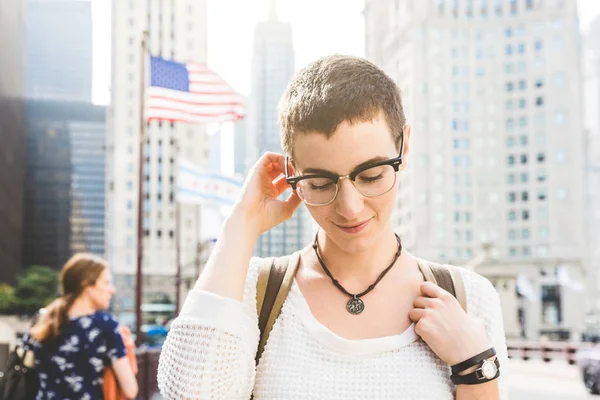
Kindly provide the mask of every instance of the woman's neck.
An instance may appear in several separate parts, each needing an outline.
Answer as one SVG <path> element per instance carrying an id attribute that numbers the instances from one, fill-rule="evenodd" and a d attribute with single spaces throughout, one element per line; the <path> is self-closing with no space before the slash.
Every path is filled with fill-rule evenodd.
<path id="1" fill-rule="evenodd" d="M 77 298 L 73 303 L 68 312 L 68 316 L 71 318 L 74 318 L 93 314 L 97 311 L 87 299 L 81 298 Z"/>
<path id="2" fill-rule="evenodd" d="M 330 239 L 322 229 L 318 233 L 318 251 L 327 268 L 335 278 L 341 282 L 355 279 L 363 282 L 375 280 L 383 270 L 387 268 L 393 260 L 398 249 L 398 243 L 395 235 L 391 228 L 381 233 L 379 237 L 373 239 L 371 245 L 364 249 L 357 251 L 353 251 L 343 248 Z M 316 267 L 321 269 L 317 261 Z"/>

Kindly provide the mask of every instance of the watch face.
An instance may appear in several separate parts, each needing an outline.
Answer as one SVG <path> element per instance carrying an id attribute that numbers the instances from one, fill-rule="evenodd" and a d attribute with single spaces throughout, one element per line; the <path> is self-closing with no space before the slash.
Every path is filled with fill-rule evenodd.
<path id="1" fill-rule="evenodd" d="M 497 368 L 494 362 L 489 360 L 488 360 L 483 363 L 481 370 L 483 376 L 487 379 L 491 379 L 495 376 L 497 372 Z"/>

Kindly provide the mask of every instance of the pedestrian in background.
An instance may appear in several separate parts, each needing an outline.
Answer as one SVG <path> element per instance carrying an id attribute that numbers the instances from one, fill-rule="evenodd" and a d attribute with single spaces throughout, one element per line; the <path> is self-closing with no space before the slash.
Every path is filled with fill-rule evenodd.
<path id="1" fill-rule="evenodd" d="M 60 400 L 64 399 L 95 400 L 103 399 L 103 377 L 106 368 L 112 368 L 122 392 L 127 398 L 136 398 L 138 391 L 138 385 L 127 356 L 118 323 L 114 317 L 106 311 L 115 292 L 110 273 L 106 261 L 91 254 L 76 254 L 65 264 L 60 274 L 60 282 L 61 296 L 40 311 L 38 319 L 24 339 L 33 347 L 40 384 L 36 400 Z"/>

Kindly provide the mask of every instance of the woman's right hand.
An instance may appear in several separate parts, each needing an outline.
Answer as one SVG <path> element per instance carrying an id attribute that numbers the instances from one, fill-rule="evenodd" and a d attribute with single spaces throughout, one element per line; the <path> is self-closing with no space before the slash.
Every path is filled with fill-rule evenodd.
<path id="1" fill-rule="evenodd" d="M 232 216 L 237 216 L 251 223 L 253 228 L 259 235 L 289 219 L 302 201 L 294 191 L 284 200 L 278 200 L 279 196 L 290 187 L 285 178 L 285 159 L 283 155 L 271 152 L 267 152 L 259 159 L 251 169 L 245 181 L 239 198 L 233 209 Z M 290 164 L 290 174 L 293 169 Z"/>

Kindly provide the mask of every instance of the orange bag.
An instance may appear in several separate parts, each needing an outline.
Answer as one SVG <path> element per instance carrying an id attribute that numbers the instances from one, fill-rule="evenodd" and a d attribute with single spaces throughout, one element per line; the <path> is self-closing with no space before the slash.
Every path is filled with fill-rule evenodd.
<path id="1" fill-rule="evenodd" d="M 109 366 L 105 368 L 103 379 L 103 400 L 128 400 L 122 393 L 118 385 L 118 383 L 112 367 Z M 134 375 L 137 375 L 138 371 L 138 367 L 135 352 L 135 345 L 132 339 L 130 329 L 125 326 L 119 326 L 125 347 L 127 357 L 130 363 Z"/>

